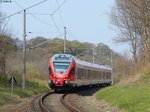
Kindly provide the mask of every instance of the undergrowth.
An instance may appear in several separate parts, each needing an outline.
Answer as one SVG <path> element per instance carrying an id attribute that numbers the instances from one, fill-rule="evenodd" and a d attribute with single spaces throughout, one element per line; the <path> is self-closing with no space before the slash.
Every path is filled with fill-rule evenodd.
<path id="1" fill-rule="evenodd" d="M 32 95 L 43 93 L 50 92 L 50 90 L 49 89 L 46 81 L 34 78 L 36 79 L 33 80 L 27 80 L 26 83 L 26 88 L 24 89 L 22 89 L 21 85 L 21 81 L 19 80 L 17 80 L 17 85 L 14 86 L 13 91 L 12 93 L 12 91 L 11 84 L 8 83 L 9 79 L 5 77 L 6 78 L 2 77 L 4 78 L 1 78 L 0 83 L 0 106 L 6 105 L 8 104 L 17 103 L 19 102 L 21 98 L 30 97 L 32 97 Z"/>
<path id="2" fill-rule="evenodd" d="M 146 74 L 140 78 L 140 79 L 135 82 L 134 82 L 129 85 L 124 84 L 124 85 L 117 84 L 113 86 L 106 88 L 102 89 L 96 94 L 96 98 L 100 100 L 102 99 L 105 100 L 111 104 L 111 105 L 119 107 L 119 108 L 127 111 L 128 112 L 150 112 L 150 73 L 149 71 L 144 73 Z"/>

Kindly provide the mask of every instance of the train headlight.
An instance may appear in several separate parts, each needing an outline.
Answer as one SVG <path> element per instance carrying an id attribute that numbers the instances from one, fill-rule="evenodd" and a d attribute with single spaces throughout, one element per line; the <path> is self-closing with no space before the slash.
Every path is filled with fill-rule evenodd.
<path id="1" fill-rule="evenodd" d="M 54 77 L 57 77 L 55 76 L 57 75 L 53 74 Z"/>
<path id="2" fill-rule="evenodd" d="M 65 81 L 66 85 L 67 84 L 71 83 L 69 81 Z"/>

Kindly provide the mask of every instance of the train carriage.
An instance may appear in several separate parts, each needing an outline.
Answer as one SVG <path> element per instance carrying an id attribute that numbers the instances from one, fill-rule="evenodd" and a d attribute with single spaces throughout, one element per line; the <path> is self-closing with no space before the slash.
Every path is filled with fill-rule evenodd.
<path id="1" fill-rule="evenodd" d="M 88 85 L 105 84 L 111 84 L 112 80 L 111 68 L 109 66 L 105 65 L 94 64 L 92 63 L 80 60 L 77 58 L 69 54 L 56 54 L 50 59 L 49 64 L 49 84 L 50 88 L 54 89 L 55 90 L 61 88 L 65 88 L 79 86 Z"/>

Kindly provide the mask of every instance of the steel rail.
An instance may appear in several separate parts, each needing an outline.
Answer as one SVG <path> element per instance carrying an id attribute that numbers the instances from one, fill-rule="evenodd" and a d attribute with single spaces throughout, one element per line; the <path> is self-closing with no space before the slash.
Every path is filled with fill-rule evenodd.
<path id="1" fill-rule="evenodd" d="M 39 107 L 39 100 L 41 95 L 40 95 L 36 97 L 32 103 L 33 103 L 33 108 L 34 112 L 39 112 L 36 110 L 38 110 L 36 106 L 38 105 Z"/>
<path id="2" fill-rule="evenodd" d="M 43 102 L 45 98 L 49 95 L 55 93 L 53 92 L 49 93 L 48 93 L 41 96 L 39 101 L 39 105 L 43 112 L 50 112 L 50 110 L 48 110 L 46 106 L 45 106 Z"/>
<path id="3" fill-rule="evenodd" d="M 68 94 L 64 94 L 61 98 L 60 100 L 63 105 L 72 112 L 81 112 L 81 111 L 75 108 L 70 105 L 67 104 L 64 99 L 66 98 L 64 97 Z"/>

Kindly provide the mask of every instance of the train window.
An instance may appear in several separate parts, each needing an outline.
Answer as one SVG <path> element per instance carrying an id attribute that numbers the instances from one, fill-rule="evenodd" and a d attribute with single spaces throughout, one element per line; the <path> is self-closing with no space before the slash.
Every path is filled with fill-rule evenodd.
<path id="1" fill-rule="evenodd" d="M 70 72 L 70 74 L 75 74 L 75 67 L 73 67 Z"/>
<path id="2" fill-rule="evenodd" d="M 53 73 L 52 72 L 50 66 L 49 69 L 49 74 Z"/>
<path id="3" fill-rule="evenodd" d="M 106 79 L 108 79 L 108 72 L 106 72 Z"/>
<path id="4" fill-rule="evenodd" d="M 103 79 L 105 79 L 105 71 L 103 71 Z"/>
<path id="5" fill-rule="evenodd" d="M 66 62 L 54 62 L 54 68 L 55 72 L 67 72 L 68 68 L 69 68 L 70 63 Z"/>
<path id="6" fill-rule="evenodd" d="M 80 79 L 82 79 L 84 74 L 84 69 L 82 68 L 77 68 L 77 72 L 79 80 Z"/>
<path id="7" fill-rule="evenodd" d="M 65 55 L 60 55 L 57 57 L 55 57 L 55 60 L 70 60 L 68 59 L 70 58 Z"/>
<path id="8" fill-rule="evenodd" d="M 101 79 L 101 71 L 98 71 L 98 79 Z"/>
<path id="9" fill-rule="evenodd" d="M 87 70 L 87 74 L 86 75 L 87 79 L 90 79 L 90 75 L 91 71 L 89 70 Z"/>
<path id="10" fill-rule="evenodd" d="M 108 78 L 111 79 L 111 73 L 109 71 L 108 76 L 109 74 Z"/>
<path id="11" fill-rule="evenodd" d="M 99 76 L 101 80 L 102 78 L 102 71 L 99 72 L 100 76 Z"/>
<path id="12" fill-rule="evenodd" d="M 108 78 L 107 77 L 107 72 L 104 72 L 104 79 Z"/>

